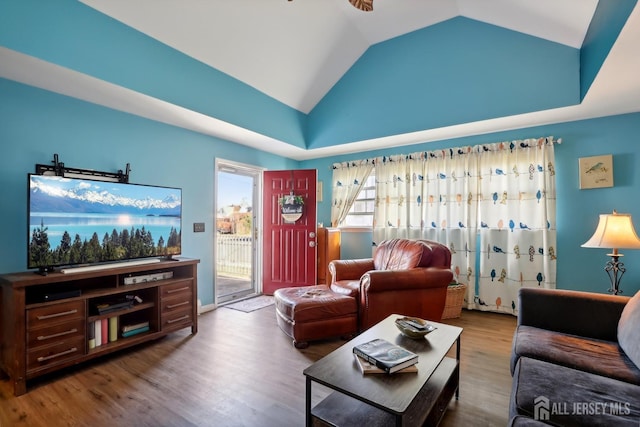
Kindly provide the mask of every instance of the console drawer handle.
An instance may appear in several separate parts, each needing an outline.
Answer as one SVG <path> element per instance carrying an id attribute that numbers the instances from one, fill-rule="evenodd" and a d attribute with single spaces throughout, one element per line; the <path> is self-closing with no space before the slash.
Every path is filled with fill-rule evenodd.
<path id="1" fill-rule="evenodd" d="M 66 335 L 76 333 L 78 330 L 76 328 L 72 328 L 72 329 L 58 333 L 46 336 L 38 336 L 36 339 L 40 341 L 49 339 Z"/>
<path id="2" fill-rule="evenodd" d="M 77 309 L 73 309 L 68 311 L 56 313 L 48 315 L 37 316 L 38 321 L 39 320 L 43 320 L 56 317 L 68 315 L 77 313 L 78 311 Z"/>
<path id="3" fill-rule="evenodd" d="M 167 306 L 168 309 L 173 309 L 173 308 L 189 304 L 191 302 L 189 301 L 184 301 L 179 303 L 168 305 Z"/>
<path id="4" fill-rule="evenodd" d="M 178 322 L 185 320 L 189 318 L 189 315 L 184 315 L 179 318 L 166 320 L 168 324 L 170 324 Z"/>
<path id="5" fill-rule="evenodd" d="M 74 347 L 70 349 L 59 353 L 48 356 L 42 356 L 37 358 L 37 361 L 40 362 L 46 361 L 55 358 L 59 357 L 76 352 L 78 348 Z"/>
<path id="6" fill-rule="evenodd" d="M 189 290 L 190 287 L 189 286 L 185 286 L 185 287 L 169 290 L 166 291 L 167 294 L 176 293 L 174 292 L 179 292 L 187 290 Z"/>

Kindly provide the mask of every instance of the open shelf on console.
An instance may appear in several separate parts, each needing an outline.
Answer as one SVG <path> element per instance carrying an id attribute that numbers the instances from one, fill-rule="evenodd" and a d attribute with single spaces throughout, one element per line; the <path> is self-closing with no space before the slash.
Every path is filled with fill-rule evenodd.
<path id="1" fill-rule="evenodd" d="M 110 318 L 119 311 L 126 310 L 131 310 L 144 303 L 150 303 L 153 305 L 157 304 L 158 297 L 157 284 L 154 286 L 150 286 L 126 289 L 126 291 L 119 289 L 118 292 L 104 292 L 92 294 L 88 297 L 88 315 L 93 316 L 105 314 L 111 314 Z"/>
<path id="2" fill-rule="evenodd" d="M 106 319 L 116 316 L 120 316 L 151 308 L 155 307 L 157 305 L 153 302 L 145 302 L 147 303 L 138 304 L 130 308 L 121 309 L 119 310 L 103 314 L 98 314 L 90 315 L 87 319 L 88 322 L 99 320 Z"/>
<path id="3" fill-rule="evenodd" d="M 101 345 L 94 348 L 88 349 L 87 354 L 90 355 L 115 351 L 119 349 L 147 341 L 152 335 L 158 335 L 156 331 L 148 331 L 130 337 L 122 338 L 118 338 L 118 340 Z"/>

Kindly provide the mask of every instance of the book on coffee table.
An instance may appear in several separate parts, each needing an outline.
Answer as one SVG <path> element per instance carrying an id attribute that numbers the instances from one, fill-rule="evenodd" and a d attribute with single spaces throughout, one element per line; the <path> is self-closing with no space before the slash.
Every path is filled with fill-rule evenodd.
<path id="1" fill-rule="evenodd" d="M 397 345 L 391 343 L 383 339 L 375 339 L 365 343 L 357 345 L 353 348 L 353 353 L 359 356 L 387 373 L 393 373 L 418 363 L 418 355 Z"/>
<path id="2" fill-rule="evenodd" d="M 356 364 L 363 375 L 372 374 L 386 374 L 386 372 L 367 361 L 356 354 L 354 354 L 354 359 L 356 360 Z M 414 373 L 419 371 L 416 363 L 412 365 L 407 367 L 396 372 L 397 373 Z"/>

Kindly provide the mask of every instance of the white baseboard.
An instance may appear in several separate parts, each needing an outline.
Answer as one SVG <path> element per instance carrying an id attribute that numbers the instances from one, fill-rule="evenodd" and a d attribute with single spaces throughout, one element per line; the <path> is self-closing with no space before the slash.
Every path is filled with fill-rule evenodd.
<path id="1" fill-rule="evenodd" d="M 217 307 L 217 305 L 215 304 L 208 304 L 204 306 L 202 304 L 200 299 L 198 299 L 198 315 L 200 315 L 207 312 L 215 310 Z"/>

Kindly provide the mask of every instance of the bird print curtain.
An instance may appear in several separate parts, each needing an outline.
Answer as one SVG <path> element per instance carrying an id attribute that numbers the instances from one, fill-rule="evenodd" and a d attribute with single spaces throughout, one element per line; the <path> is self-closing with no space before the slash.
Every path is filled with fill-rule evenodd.
<path id="1" fill-rule="evenodd" d="M 515 313 L 518 288 L 523 287 L 534 287 L 555 288 L 556 268 L 556 197 L 554 148 L 551 137 L 536 140 L 516 141 L 483 146 L 478 155 L 479 169 L 481 173 L 479 182 L 478 213 L 480 224 L 480 261 L 479 282 L 475 304 L 479 309 L 503 312 Z"/>
<path id="2" fill-rule="evenodd" d="M 475 269 L 477 205 L 468 199 L 475 191 L 475 166 L 468 154 L 471 148 L 417 153 L 406 156 L 381 157 L 376 159 L 376 202 L 374 212 L 373 237 L 374 243 L 394 238 L 427 239 L 445 244 L 450 248 L 452 255 L 452 268 L 457 279 L 471 286 L 475 286 Z"/>
<path id="3" fill-rule="evenodd" d="M 337 227 L 345 218 L 363 186 L 374 168 L 374 164 L 372 160 L 355 161 L 333 164 L 333 176 L 331 222 L 333 227 Z"/>
<path id="4" fill-rule="evenodd" d="M 555 178 L 553 137 L 400 155 L 375 158 L 376 196 L 373 230 L 373 243 L 392 238 L 430 239 L 446 244 L 452 252 L 452 270 L 457 281 L 468 285 L 465 300 L 465 308 L 515 313 L 517 289 L 523 286 L 555 287 L 556 236 L 555 231 Z"/>

